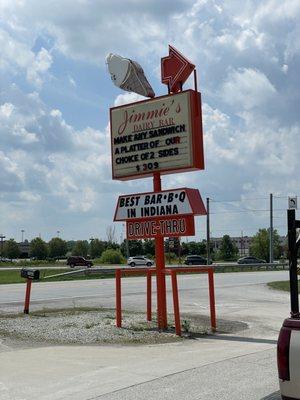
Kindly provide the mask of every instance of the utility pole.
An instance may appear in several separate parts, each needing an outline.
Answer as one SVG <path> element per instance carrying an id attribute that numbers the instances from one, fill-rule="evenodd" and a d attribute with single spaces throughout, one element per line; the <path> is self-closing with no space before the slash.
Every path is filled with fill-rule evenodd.
<path id="1" fill-rule="evenodd" d="M 291 315 L 292 317 L 299 318 L 299 296 L 298 287 L 297 264 L 297 256 L 300 242 L 296 237 L 296 229 L 300 227 L 300 221 L 295 219 L 295 209 L 287 209 L 288 234 L 288 244 L 289 264 L 290 286 Z"/>
<path id="2" fill-rule="evenodd" d="M 211 263 L 210 262 L 210 227 L 209 204 L 210 199 L 208 198 L 207 197 L 206 202 L 207 217 L 206 232 L 207 250 L 207 264 Z"/>
<path id="3" fill-rule="evenodd" d="M 0 234 L 1 246 L 1 261 L 3 257 L 3 242 L 6 236 L 2 234 Z"/>
<path id="4" fill-rule="evenodd" d="M 126 247 L 126 250 L 127 260 L 130 256 L 129 247 L 129 243 L 125 232 L 125 239 L 124 239 Z M 126 227 L 124 223 L 123 226 L 123 230 L 127 228 Z"/>
<path id="5" fill-rule="evenodd" d="M 273 195 L 271 192 L 270 197 L 270 221 L 269 238 L 269 262 L 272 263 L 273 263 Z"/>
<path id="6" fill-rule="evenodd" d="M 244 248 L 244 244 L 243 229 L 241 232 L 241 237 L 240 248 L 241 256 L 244 256 L 245 254 Z"/>

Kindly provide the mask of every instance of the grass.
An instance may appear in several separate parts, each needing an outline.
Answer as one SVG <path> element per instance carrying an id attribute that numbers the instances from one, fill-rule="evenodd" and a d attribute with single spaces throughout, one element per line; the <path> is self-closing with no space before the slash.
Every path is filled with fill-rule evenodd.
<path id="1" fill-rule="evenodd" d="M 0 262 L 0 270 L 1 268 L 14 267 L 29 267 L 36 266 L 34 267 L 45 266 L 58 266 L 62 264 L 61 262 L 57 262 L 54 260 L 23 260 L 21 259 L 17 262 L 13 262 L 5 261 Z"/>
<path id="2" fill-rule="evenodd" d="M 288 281 L 277 281 L 273 282 L 269 282 L 268 285 L 271 288 L 277 290 L 285 291 L 289 292 L 290 290 L 290 282 Z M 300 293 L 300 281 L 298 281 L 298 287 Z"/>
<path id="3" fill-rule="evenodd" d="M 21 259 L 17 262 L 4 261 L 0 262 L 0 271 L 2 269 L 1 268 L 14 267 L 33 267 L 33 266 L 37 268 L 40 267 L 57 267 L 61 266 L 62 268 L 67 265 L 66 264 L 66 260 L 57 261 L 53 259 L 54 260 L 23 260 Z M 103 263 L 101 259 L 102 258 L 97 258 L 91 260 L 94 264 L 95 265 L 107 265 L 110 263 Z M 114 265 L 126 265 L 126 261 L 125 258 L 123 264 L 113 263 L 111 264 Z"/>
<path id="4" fill-rule="evenodd" d="M 52 278 L 47 278 L 47 276 L 60 274 L 65 272 L 69 272 L 73 271 L 69 268 L 65 268 L 61 267 L 63 268 L 52 270 L 54 269 L 44 269 L 40 270 L 41 282 L 49 282 L 83 280 L 96 279 L 100 279 L 113 278 L 116 274 L 107 272 L 91 273 L 89 274 L 90 270 L 85 268 L 85 273 L 81 275 L 75 274 L 54 277 Z M 2 272 L 0 267 L 0 285 L 3 284 L 24 283 L 25 279 L 20 277 L 20 270 L 2 270 Z M 238 272 L 260 271 L 265 269 L 271 270 L 271 269 L 263 266 L 261 267 L 248 267 L 242 266 L 236 265 L 238 266 L 227 266 L 217 267 L 215 273 Z M 142 276 L 138 272 L 135 274 L 126 275 L 124 272 L 123 277 L 129 277 Z M 38 269 L 38 265 L 34 266 L 32 265 L 30 266 Z M 276 271 L 279 268 L 271 268 Z M 287 286 L 287 289 L 278 289 L 281 290 L 289 290 Z"/>
<path id="5" fill-rule="evenodd" d="M 52 275 L 60 274 L 66 272 L 70 272 L 70 269 L 63 268 L 63 269 L 52 270 L 50 269 L 41 270 L 40 273 L 41 282 L 67 281 L 80 280 L 85 280 L 99 278 L 101 279 L 114 277 L 114 274 L 108 273 L 88 274 L 89 270 L 86 269 L 87 275 L 69 275 L 59 276 L 51 278 L 47 278 L 47 276 Z M 10 271 L 0 271 L 0 284 L 24 283 L 25 279 L 20 277 L 20 271 L 16 270 Z"/>

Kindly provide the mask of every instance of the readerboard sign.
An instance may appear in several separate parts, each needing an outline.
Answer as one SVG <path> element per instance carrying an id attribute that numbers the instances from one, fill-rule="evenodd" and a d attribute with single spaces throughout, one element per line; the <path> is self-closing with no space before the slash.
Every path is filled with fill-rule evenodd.
<path id="1" fill-rule="evenodd" d="M 112 173 L 113 179 L 126 180 L 140 178 L 152 175 L 155 171 L 163 174 L 200 169 L 204 169 L 203 142 L 201 106 L 201 94 L 190 89 L 182 92 L 112 108 L 110 110 L 112 165 Z"/>
<path id="2" fill-rule="evenodd" d="M 167 190 L 159 192 L 142 193 L 127 195 L 123 195 L 119 197 L 115 214 L 114 221 L 123 221 L 144 218 L 142 219 L 167 218 L 172 216 L 197 215 L 204 215 L 207 213 L 198 189 L 182 188 L 181 189 Z"/>
<path id="3" fill-rule="evenodd" d="M 151 238 L 154 238 L 158 236 L 164 237 L 181 236 L 191 236 L 195 235 L 194 217 L 190 215 L 186 216 L 181 216 L 171 217 L 167 219 L 162 219 L 158 218 L 147 220 L 142 219 L 127 221 L 126 225 L 127 235 L 127 239 L 132 240 Z"/>

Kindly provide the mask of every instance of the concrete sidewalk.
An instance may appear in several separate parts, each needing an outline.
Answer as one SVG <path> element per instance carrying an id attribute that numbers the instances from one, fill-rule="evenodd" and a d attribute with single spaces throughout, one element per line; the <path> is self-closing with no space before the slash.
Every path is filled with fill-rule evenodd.
<path id="1" fill-rule="evenodd" d="M 263 387 L 260 387 L 260 396 L 266 396 L 278 389 L 275 358 L 275 340 L 259 339 L 219 334 L 216 338 L 210 337 L 179 343 L 145 346 L 57 346 L 21 349 L 14 349 L 2 347 L 0 355 L 0 400 L 60 400 L 64 399 L 85 400 L 96 398 L 119 399 L 145 398 L 145 392 L 154 391 L 155 395 L 146 394 L 147 399 L 158 399 L 155 387 L 162 385 L 162 398 L 175 400 L 174 394 L 168 388 L 176 388 L 180 399 L 203 399 L 195 396 L 195 382 L 199 383 L 206 399 L 224 399 L 228 397 L 207 397 L 216 380 L 225 384 L 224 377 L 229 380 L 227 387 L 239 389 L 240 394 L 241 375 L 252 384 L 249 390 L 254 390 L 254 385 L 258 371 L 264 369 Z M 188 391 L 186 385 L 187 377 L 192 379 Z M 230 397 L 231 400 L 235 399 L 240 400 L 242 397 Z M 262 397 L 247 397 L 248 400 Z"/>

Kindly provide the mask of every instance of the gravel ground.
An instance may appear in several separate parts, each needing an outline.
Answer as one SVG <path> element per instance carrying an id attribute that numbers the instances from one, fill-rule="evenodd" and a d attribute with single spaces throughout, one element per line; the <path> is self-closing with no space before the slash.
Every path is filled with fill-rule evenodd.
<path id="1" fill-rule="evenodd" d="M 0 336 L 4 339 L 35 343 L 80 344 L 152 344 L 178 341 L 193 337 L 209 334 L 210 330 L 209 320 L 206 316 L 186 315 L 182 316 L 182 326 L 184 334 L 181 338 L 175 335 L 173 318 L 169 315 L 169 327 L 167 331 L 159 332 L 156 326 L 156 318 L 151 322 L 146 322 L 144 313 L 123 312 L 122 328 L 115 327 L 115 314 L 114 310 L 104 309 L 99 310 L 75 309 L 69 309 L 67 310 L 45 310 L 37 312 L 33 312 L 28 315 L 21 314 L 15 315 L 0 315 Z M 218 332 L 230 333 L 246 329 L 247 325 L 241 322 L 218 320 Z"/>

